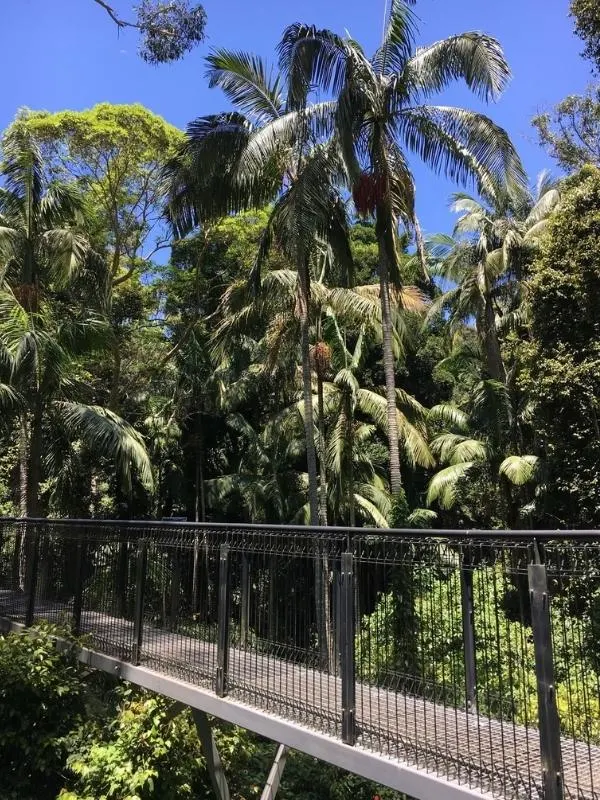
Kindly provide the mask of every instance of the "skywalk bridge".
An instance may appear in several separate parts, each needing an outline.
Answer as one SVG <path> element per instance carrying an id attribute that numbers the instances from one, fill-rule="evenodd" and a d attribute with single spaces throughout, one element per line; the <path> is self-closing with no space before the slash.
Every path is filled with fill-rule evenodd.
<path id="1" fill-rule="evenodd" d="M 45 620 L 67 626 L 82 637 L 80 660 L 192 707 L 219 799 L 227 800 L 227 787 L 212 740 L 207 714 L 241 725 L 280 744 L 263 797 L 274 798 L 289 746 L 422 800 L 482 797 L 598 800 L 600 794 L 600 541 L 596 532 L 387 531 L 360 529 L 74 520 L 18 520 L 0 519 L 0 626 L 6 631 Z"/>

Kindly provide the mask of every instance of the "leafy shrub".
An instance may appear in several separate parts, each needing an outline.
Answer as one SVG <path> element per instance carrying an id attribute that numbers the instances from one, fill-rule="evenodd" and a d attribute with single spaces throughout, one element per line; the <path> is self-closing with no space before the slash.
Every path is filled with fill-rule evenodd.
<path id="1" fill-rule="evenodd" d="M 65 736 L 81 718 L 84 710 L 84 686 L 81 680 L 81 669 L 75 660 L 73 652 L 58 652 L 53 636 L 58 630 L 48 626 L 28 630 L 22 634 L 10 634 L 0 640 L 0 762 L 2 766 L 2 797 L 6 800 L 43 800 L 56 797 L 59 786 L 59 775 L 66 756 Z"/>

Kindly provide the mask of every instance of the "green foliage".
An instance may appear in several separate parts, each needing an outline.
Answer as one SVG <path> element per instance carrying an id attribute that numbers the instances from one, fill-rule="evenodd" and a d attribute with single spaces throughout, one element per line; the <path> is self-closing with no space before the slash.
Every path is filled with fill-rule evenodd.
<path id="1" fill-rule="evenodd" d="M 596 0 L 571 0 L 570 12 L 575 22 L 575 31 L 585 44 L 585 49 L 583 55 L 591 60 L 597 70 L 600 70 L 600 9 Z"/>
<path id="2" fill-rule="evenodd" d="M 586 95 L 571 95 L 560 102 L 551 113 L 546 112 L 533 118 L 533 124 L 537 131 L 540 143 L 557 162 L 562 169 L 569 173 L 580 169 L 589 163 L 600 166 L 600 86 L 589 87 Z"/>
<path id="3" fill-rule="evenodd" d="M 180 59 L 205 38 L 206 13 L 202 5 L 184 0 L 177 0 L 166 3 L 155 0 L 142 0 L 137 6 L 137 23 L 142 35 L 139 51 L 142 58 L 150 64 L 159 64 L 172 62 Z"/>
<path id="4" fill-rule="evenodd" d="M 196 796 L 203 777 L 203 764 L 198 740 L 189 714 L 182 714 L 168 699 L 126 690 L 121 693 L 124 697 L 112 718 L 82 725 L 69 739 L 69 755 L 66 765 L 74 777 L 67 779 L 68 787 L 58 796 L 64 800 L 149 800 L 154 797 L 169 800 Z"/>
<path id="5" fill-rule="evenodd" d="M 600 457 L 598 406 L 600 399 L 600 346 L 597 339 L 600 326 L 600 264 L 597 257 L 600 246 L 600 169 L 589 167 L 569 180 L 563 203 L 551 222 L 543 248 L 534 265 L 528 289 L 531 318 L 532 342 L 522 349 L 527 367 L 522 376 L 521 385 L 530 396 L 534 415 L 533 422 L 548 465 L 548 473 L 541 510 L 555 524 L 571 527 L 594 527 L 600 524 L 597 463 Z"/>
<path id="6" fill-rule="evenodd" d="M 60 772 L 64 764 L 67 748 L 65 737 L 84 715 L 85 690 L 81 670 L 70 652 L 59 652 L 52 637 L 59 631 L 50 627 L 31 629 L 22 634 L 10 634 L 0 639 L 0 758 L 2 765 L 2 797 L 8 800 L 54 800 L 60 785 Z"/>

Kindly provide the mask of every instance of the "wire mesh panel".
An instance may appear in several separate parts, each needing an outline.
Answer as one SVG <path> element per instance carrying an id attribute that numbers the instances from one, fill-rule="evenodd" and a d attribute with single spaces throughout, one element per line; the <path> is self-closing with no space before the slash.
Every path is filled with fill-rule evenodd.
<path id="1" fill-rule="evenodd" d="M 315 535 L 299 529 L 284 532 L 233 532 L 229 537 L 231 565 L 231 609 L 232 620 L 228 683 L 230 694 L 269 711 L 289 717 L 328 733 L 339 734 L 341 723 L 341 693 L 339 671 L 338 593 L 340 556 L 346 541 L 344 537 Z"/>
<path id="2" fill-rule="evenodd" d="M 593 541 L 578 542 L 576 547 L 570 541 L 553 541 L 543 547 L 542 556 L 546 568 L 549 591 L 552 598 L 550 610 L 552 634 L 553 666 L 557 706 L 562 736 L 561 745 L 562 768 L 565 796 L 572 799 L 582 795 L 600 797 L 600 543 Z"/>
<path id="3" fill-rule="evenodd" d="M 87 646 L 124 660 L 131 660 L 134 640 L 133 615 L 135 600 L 135 563 L 136 543 L 142 531 L 114 523 L 95 525 L 79 524 L 82 547 L 80 568 L 81 592 L 81 619 L 80 628 Z"/>
<path id="4" fill-rule="evenodd" d="M 29 624 L 45 619 L 74 629 L 88 647 L 216 691 L 272 713 L 498 797 L 597 800 L 600 794 L 600 545 L 596 536 L 584 534 L 377 531 L 299 528 L 96 521 L 0 520 L 0 616 Z"/>
<path id="5" fill-rule="evenodd" d="M 64 628 L 70 628 L 72 623 L 73 601 L 77 568 L 77 549 L 81 534 L 76 527 L 60 527 L 50 524 L 39 523 L 29 532 L 36 536 L 35 542 L 30 542 L 31 551 L 34 547 L 38 552 L 30 552 L 28 557 L 31 561 L 35 560 L 35 574 L 32 588 L 35 593 L 35 602 L 32 608 L 34 622 L 43 620 Z"/>
<path id="6" fill-rule="evenodd" d="M 27 605 L 27 597 L 25 593 L 26 575 L 25 539 L 26 533 L 26 526 L 15 521 L 0 521 L 0 614 L 9 619 L 20 622 L 24 622 Z"/>
<path id="7" fill-rule="evenodd" d="M 491 541 L 372 536 L 354 538 L 357 563 L 356 616 L 357 718 L 362 744 L 462 783 L 505 796 L 532 795 L 534 778 L 539 772 L 539 754 L 536 750 L 538 733 L 521 726 L 535 721 L 535 673 L 526 634 L 526 612 L 521 601 L 527 602 L 527 549 L 520 546 L 502 547 Z M 525 584 L 520 580 L 519 563 L 525 570 Z"/>
<path id="8" fill-rule="evenodd" d="M 223 535 L 208 530 L 193 532 L 184 529 L 162 528 L 153 530 L 149 539 L 144 606 L 144 626 L 141 662 L 146 665 L 191 682 L 213 689 L 216 670 L 218 564 L 219 545 Z"/>

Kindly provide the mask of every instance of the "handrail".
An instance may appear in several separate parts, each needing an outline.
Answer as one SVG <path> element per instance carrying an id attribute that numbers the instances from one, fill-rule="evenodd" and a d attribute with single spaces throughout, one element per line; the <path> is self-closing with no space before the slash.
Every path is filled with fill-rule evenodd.
<path id="1" fill-rule="evenodd" d="M 25 523 L 43 525 L 51 523 L 53 525 L 102 527 L 111 526 L 127 527 L 174 528 L 194 530 L 223 530 L 235 534 L 236 531 L 265 531 L 282 533 L 291 532 L 323 535 L 327 534 L 371 536 L 383 537 L 428 538 L 484 539 L 537 540 L 591 539 L 600 541 L 600 529 L 505 529 L 389 528 L 358 527 L 340 526 L 312 526 L 300 524 L 245 523 L 239 522 L 201 522 L 143 519 L 21 517 L 0 517 L 0 523 Z"/>

